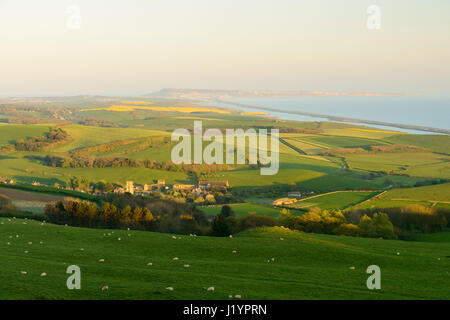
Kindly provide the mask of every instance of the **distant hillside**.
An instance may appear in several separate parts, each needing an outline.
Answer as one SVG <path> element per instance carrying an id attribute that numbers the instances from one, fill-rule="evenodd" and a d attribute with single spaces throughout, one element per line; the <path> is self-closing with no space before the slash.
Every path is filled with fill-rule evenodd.
<path id="1" fill-rule="evenodd" d="M 300 97 L 323 96 L 397 96 L 397 94 L 376 93 L 358 92 L 340 92 L 318 91 L 294 90 L 295 91 L 279 90 L 220 90 L 198 89 L 165 88 L 157 92 L 148 94 L 148 96 L 153 97 L 179 99 L 197 99 L 201 100 L 208 99 L 206 100 L 221 98 L 221 99 L 235 97 Z"/>

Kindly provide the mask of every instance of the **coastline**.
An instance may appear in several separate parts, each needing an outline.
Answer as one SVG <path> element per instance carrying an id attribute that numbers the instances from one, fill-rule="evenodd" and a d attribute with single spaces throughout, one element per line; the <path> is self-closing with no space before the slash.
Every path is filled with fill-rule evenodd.
<path id="1" fill-rule="evenodd" d="M 373 120 L 346 117 L 336 116 L 307 112 L 291 110 L 275 109 L 276 108 L 263 107 L 218 99 L 216 99 L 215 102 L 226 104 L 239 107 L 243 107 L 251 109 L 268 111 L 272 112 L 289 114 L 293 114 L 318 118 L 322 118 L 331 121 L 335 121 L 339 122 L 356 124 L 357 123 L 373 125 L 389 127 L 409 130 L 413 130 L 437 134 L 445 134 L 450 135 L 450 130 L 441 128 L 437 128 L 425 126 L 414 125 L 395 123 Z"/>

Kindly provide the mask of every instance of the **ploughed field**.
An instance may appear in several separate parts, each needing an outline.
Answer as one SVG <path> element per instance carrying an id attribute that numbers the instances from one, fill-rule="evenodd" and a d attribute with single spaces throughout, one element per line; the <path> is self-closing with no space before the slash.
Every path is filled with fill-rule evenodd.
<path id="1" fill-rule="evenodd" d="M 280 228 L 266 228 L 247 231 L 230 238 L 201 237 L 121 230 L 109 230 L 89 229 L 60 226 L 28 220 L 0 218 L 0 299 L 229 299 L 229 295 L 239 295 L 244 299 L 450 299 L 448 284 L 450 265 L 450 245 L 448 237 L 439 237 L 439 246 L 425 237 L 422 242 L 411 242 L 308 234 L 290 231 Z M 369 290 L 366 286 L 366 268 L 371 265 L 378 265 L 381 269 L 381 290 Z M 81 290 L 68 290 L 66 268 L 74 264 L 81 268 Z M 207 291 L 208 287 L 214 287 L 214 291 Z M 102 290 L 106 285 L 109 290 Z"/>

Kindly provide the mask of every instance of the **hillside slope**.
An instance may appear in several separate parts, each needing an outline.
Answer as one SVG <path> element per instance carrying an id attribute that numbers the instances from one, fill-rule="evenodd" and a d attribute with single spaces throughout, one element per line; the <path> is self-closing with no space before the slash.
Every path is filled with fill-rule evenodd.
<path id="1" fill-rule="evenodd" d="M 228 299 L 229 295 L 240 295 L 245 299 L 449 299 L 448 279 L 450 243 L 407 242 L 330 236 L 299 233 L 276 228 L 260 229 L 245 232 L 232 238 L 177 236 L 166 234 L 120 230 L 97 230 L 59 226 L 27 220 L 0 218 L 0 299 Z M 373 264 L 381 266 L 382 276 L 382 290 L 371 291 L 366 288 L 366 268 Z M 81 268 L 81 290 L 67 290 L 66 285 L 66 267 L 74 264 Z M 101 291 L 102 286 L 109 286 L 109 291 Z M 210 292 L 205 289 L 214 286 L 216 291 Z M 165 290 L 168 286 L 173 287 L 173 291 Z M 46 277 L 39 276 L 45 271 Z M 150 261 L 154 266 L 147 266 Z M 106 260 L 100 264 L 99 259 Z"/>

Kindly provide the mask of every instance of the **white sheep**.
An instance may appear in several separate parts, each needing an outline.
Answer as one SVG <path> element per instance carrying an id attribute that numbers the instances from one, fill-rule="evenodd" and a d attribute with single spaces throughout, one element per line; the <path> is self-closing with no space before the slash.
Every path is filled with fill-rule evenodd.
<path id="1" fill-rule="evenodd" d="M 99 259 L 99 262 L 102 263 L 106 260 L 103 259 Z"/>
<path id="2" fill-rule="evenodd" d="M 180 259 L 178 257 L 174 257 L 173 260 L 176 261 Z"/>
<path id="3" fill-rule="evenodd" d="M 236 300 L 237 299 L 241 299 L 241 295 L 235 295 Z"/>
<path id="4" fill-rule="evenodd" d="M 166 287 L 166 290 L 172 291 L 175 289 L 172 287 Z"/>
<path id="5" fill-rule="evenodd" d="M 46 277 L 47 275 L 45 272 L 41 273 L 40 277 L 41 276 L 42 277 Z"/>
<path id="6" fill-rule="evenodd" d="M 216 289 L 214 287 L 211 287 L 207 288 L 207 291 L 213 291 Z"/>
<path id="7" fill-rule="evenodd" d="M 110 289 L 109 288 L 108 286 L 104 286 L 103 288 L 102 286 L 102 291 L 106 291 Z"/>
<path id="8" fill-rule="evenodd" d="M 348 269 L 353 270 L 355 270 L 355 268 L 356 267 L 352 266 Z"/>
<path id="9" fill-rule="evenodd" d="M 148 264 L 147 262 L 147 266 L 152 266 L 152 263 L 150 261 Z"/>
<path id="10" fill-rule="evenodd" d="M 189 264 L 185 264 L 184 266 L 185 268 L 189 268 L 191 266 Z"/>

